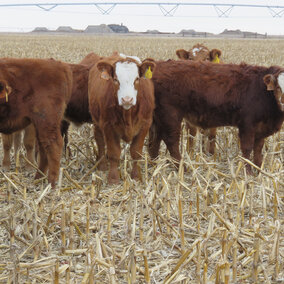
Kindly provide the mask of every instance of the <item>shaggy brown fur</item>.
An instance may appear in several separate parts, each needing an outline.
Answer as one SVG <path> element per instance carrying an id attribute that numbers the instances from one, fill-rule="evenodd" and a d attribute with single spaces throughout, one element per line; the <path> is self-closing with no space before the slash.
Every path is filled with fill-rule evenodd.
<path id="1" fill-rule="evenodd" d="M 182 119 L 185 118 L 193 124 L 204 129 L 223 126 L 238 126 L 242 153 L 245 158 L 249 158 L 252 151 L 254 151 L 254 163 L 260 167 L 262 160 L 261 151 L 266 137 L 278 131 L 281 127 L 284 117 L 284 112 L 280 109 L 276 96 L 277 91 L 268 91 L 263 79 L 265 75 L 270 74 L 277 82 L 277 77 L 284 69 L 276 66 L 267 68 L 259 66 L 226 64 L 213 64 L 205 62 L 181 61 L 170 61 L 157 61 L 153 79 L 155 91 L 155 98 L 156 108 L 154 113 L 153 126 L 151 126 L 149 151 L 152 158 L 157 157 L 161 140 L 164 140 L 171 154 L 175 159 L 180 160 L 179 143 L 181 124 Z"/>

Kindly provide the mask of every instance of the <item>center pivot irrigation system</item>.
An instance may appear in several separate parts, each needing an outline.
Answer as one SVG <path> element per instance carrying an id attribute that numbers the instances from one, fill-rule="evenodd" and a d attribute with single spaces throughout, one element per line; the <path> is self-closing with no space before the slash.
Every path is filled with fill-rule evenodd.
<path id="1" fill-rule="evenodd" d="M 258 8 L 269 9 L 272 17 L 282 17 L 284 14 L 284 6 L 272 5 L 259 5 L 245 4 L 217 3 L 213 2 L 203 3 L 196 3 L 186 2 L 182 3 L 176 2 L 131 2 L 111 1 L 113 2 L 59 2 L 55 3 L 51 2 L 43 3 L 29 3 L 7 4 L 0 4 L 0 8 L 3 7 L 37 7 L 41 9 L 46 11 L 50 11 L 59 6 L 95 6 L 103 15 L 107 15 L 117 6 L 158 6 L 165 17 L 166 16 L 174 16 L 174 15 L 179 6 L 209 6 L 214 7 L 218 17 L 229 17 L 231 12 L 234 7 L 253 8 Z"/>

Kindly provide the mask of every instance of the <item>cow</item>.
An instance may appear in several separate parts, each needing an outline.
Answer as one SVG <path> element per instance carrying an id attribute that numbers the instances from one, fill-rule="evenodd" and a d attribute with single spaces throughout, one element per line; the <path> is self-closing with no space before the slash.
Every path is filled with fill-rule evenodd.
<path id="1" fill-rule="evenodd" d="M 203 61 L 209 61 L 213 63 L 219 63 L 223 62 L 220 59 L 222 52 L 218 49 L 214 49 L 210 50 L 204 45 L 199 43 L 195 45 L 188 51 L 181 49 L 176 50 L 176 55 L 177 55 L 179 59 L 184 60 Z"/>
<path id="2" fill-rule="evenodd" d="M 76 125 L 80 125 L 87 122 L 92 124 L 92 119 L 89 112 L 88 101 L 88 77 L 90 68 L 98 61 L 102 58 L 91 51 L 79 64 L 69 64 L 72 70 L 73 79 L 72 92 L 71 97 L 68 103 L 65 111 L 64 118 L 61 123 L 61 134 L 64 139 L 64 146 L 65 150 L 68 143 L 68 129 L 71 121 Z M 14 157 L 16 157 L 21 141 L 21 131 L 16 132 L 16 133 L 8 135 L 2 134 L 2 139 L 4 154 L 2 165 L 5 169 L 9 169 L 11 164 L 10 159 L 10 152 L 12 144 L 14 144 Z M 26 149 L 28 160 L 34 164 L 35 164 L 34 159 L 35 132 L 32 125 L 24 130 L 24 145 Z"/>
<path id="3" fill-rule="evenodd" d="M 179 150 L 179 139 L 182 119 L 184 118 L 193 124 L 204 129 L 225 126 L 234 126 L 238 128 L 241 149 L 244 157 L 249 159 L 252 151 L 254 152 L 254 163 L 260 167 L 262 162 L 262 150 L 265 138 L 280 130 L 284 117 L 284 69 L 277 66 L 266 67 L 243 64 L 213 64 L 206 62 L 180 61 L 169 60 L 156 62 L 155 72 L 152 79 L 154 83 L 156 108 L 154 113 L 153 124 L 151 128 L 149 141 L 149 153 L 152 158 L 157 157 L 161 140 L 165 142 L 172 157 L 179 161 L 181 157 Z M 252 171 L 247 167 L 248 172 Z"/>
<path id="4" fill-rule="evenodd" d="M 39 147 L 39 153 L 40 157 L 39 168 L 35 176 L 36 179 L 48 171 L 48 181 L 54 189 L 59 174 L 60 160 L 63 144 L 62 137 L 60 133 L 60 124 L 63 117 L 66 105 L 70 98 L 72 89 L 72 71 L 69 65 L 60 61 L 43 59 L 19 58 L 2 58 L 0 61 L 0 132 L 6 134 L 11 134 L 16 131 L 26 128 L 30 123 L 34 126 Z"/>
<path id="5" fill-rule="evenodd" d="M 141 179 L 140 169 L 137 160 L 141 158 L 142 150 L 145 138 L 151 125 L 154 107 L 154 91 L 152 82 L 150 79 L 155 67 L 155 63 L 150 61 L 141 62 L 139 58 L 126 56 L 122 54 L 119 55 L 114 53 L 114 55 L 102 59 L 90 70 L 89 81 L 89 101 L 90 111 L 95 127 L 95 137 L 98 147 L 98 155 L 97 160 L 100 161 L 98 170 L 106 170 L 107 166 L 105 158 L 105 143 L 107 150 L 107 156 L 109 163 L 108 183 L 111 184 L 119 183 L 119 176 L 118 167 L 121 153 L 120 142 L 121 139 L 130 144 L 130 153 L 133 160 L 133 165 L 131 173 L 131 178 L 136 179 Z"/>
<path id="6" fill-rule="evenodd" d="M 176 50 L 176 55 L 177 55 L 179 59 L 183 60 L 204 61 L 209 61 L 213 63 L 223 63 L 220 59 L 222 53 L 219 49 L 215 49 L 209 50 L 205 45 L 197 43 L 188 51 L 181 49 Z M 207 130 L 206 129 L 205 134 L 208 138 L 209 144 L 208 152 L 212 155 L 215 153 L 215 149 L 216 133 L 217 132 L 216 128 L 211 128 Z M 194 144 L 193 143 L 193 141 L 192 137 L 195 137 L 197 133 L 197 128 L 187 122 L 186 125 L 189 130 L 190 138 L 189 137 L 190 145 Z"/>

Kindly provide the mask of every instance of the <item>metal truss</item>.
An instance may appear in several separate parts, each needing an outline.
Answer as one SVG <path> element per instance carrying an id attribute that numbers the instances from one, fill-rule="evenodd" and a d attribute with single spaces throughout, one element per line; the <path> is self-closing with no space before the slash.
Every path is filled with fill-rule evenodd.
<path id="1" fill-rule="evenodd" d="M 174 16 L 176 11 L 179 6 L 210 6 L 214 7 L 218 17 L 229 17 L 231 12 L 234 7 L 257 8 L 263 8 L 268 9 L 273 17 L 282 17 L 284 14 L 284 6 L 268 5 L 262 5 L 240 4 L 234 4 L 226 3 L 228 4 L 211 2 L 205 3 L 193 3 L 187 2 L 183 3 L 173 2 L 138 2 L 127 2 L 113 1 L 111 2 L 71 2 L 67 3 L 61 2 L 55 3 L 51 2 L 43 3 L 36 3 L 0 4 L 0 8 L 3 7 L 37 7 L 45 11 L 50 11 L 54 9 L 59 6 L 95 6 L 103 15 L 107 15 L 117 6 L 124 6 L 128 5 L 133 6 L 158 6 L 165 17 L 166 16 Z"/>

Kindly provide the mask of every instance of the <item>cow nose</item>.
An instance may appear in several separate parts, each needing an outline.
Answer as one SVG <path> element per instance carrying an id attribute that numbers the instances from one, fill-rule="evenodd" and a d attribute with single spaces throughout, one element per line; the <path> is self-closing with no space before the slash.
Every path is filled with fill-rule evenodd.
<path id="1" fill-rule="evenodd" d="M 122 97 L 122 104 L 128 105 L 132 105 L 133 101 L 133 98 L 128 96 L 124 97 Z"/>

